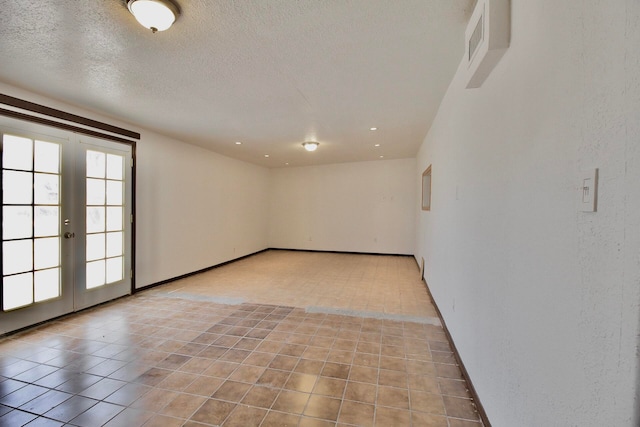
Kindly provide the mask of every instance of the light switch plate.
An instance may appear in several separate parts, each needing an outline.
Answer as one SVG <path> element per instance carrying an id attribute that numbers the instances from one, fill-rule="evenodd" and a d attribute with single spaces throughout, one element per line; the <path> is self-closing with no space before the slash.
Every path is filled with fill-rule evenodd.
<path id="1" fill-rule="evenodd" d="M 597 212 L 597 199 L 598 177 L 598 168 L 595 169 L 585 170 L 581 171 L 581 176 L 579 185 L 580 199 L 580 211 L 585 212 Z"/>

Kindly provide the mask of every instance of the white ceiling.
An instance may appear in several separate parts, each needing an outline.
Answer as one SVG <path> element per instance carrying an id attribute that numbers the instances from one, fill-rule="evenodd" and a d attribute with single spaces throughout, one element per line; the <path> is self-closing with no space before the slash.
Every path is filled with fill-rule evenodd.
<path id="1" fill-rule="evenodd" d="M 131 123 L 132 131 L 142 127 L 251 163 L 272 167 L 293 166 L 414 157 L 434 117 L 443 95 L 462 57 L 464 31 L 474 0 L 177 0 L 183 13 L 170 30 L 154 34 L 140 26 L 128 11 L 124 0 L 46 0 L 30 1 L 0 0 L 0 80 Z M 304 152 L 301 142 L 316 138 L 321 145 L 315 153 Z"/>

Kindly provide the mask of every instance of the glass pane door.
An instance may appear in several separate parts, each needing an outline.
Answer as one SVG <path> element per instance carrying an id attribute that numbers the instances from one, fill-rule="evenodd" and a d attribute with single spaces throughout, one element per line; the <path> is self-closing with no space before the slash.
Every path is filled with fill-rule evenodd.
<path id="1" fill-rule="evenodd" d="M 26 129 L 3 127 L 8 119 L 2 118 L 0 122 L 2 185 L 2 291 L 0 295 L 0 334 L 27 326 L 130 293 L 131 247 L 131 164 L 131 146 L 69 135 L 48 128 Z M 50 130 L 52 134 L 36 133 Z"/>
<path id="2" fill-rule="evenodd" d="M 82 138 L 78 158 L 78 170 L 83 179 L 82 190 L 79 195 L 83 202 L 82 209 L 76 213 L 80 221 L 77 225 L 82 231 L 79 237 L 76 259 L 80 267 L 78 273 L 76 287 L 76 308 L 80 309 L 130 293 L 131 248 L 130 241 L 131 220 L 130 202 L 131 192 L 130 180 L 131 169 L 130 165 L 131 151 L 130 146 Z"/>
<path id="3" fill-rule="evenodd" d="M 61 229 L 63 210 L 63 178 L 62 165 L 68 142 L 53 136 L 49 137 L 25 133 L 7 131 L 0 134 L 2 147 L 2 294 L 0 333 L 18 328 L 69 312 L 73 304 L 71 292 L 63 290 L 63 253 L 64 247 Z"/>

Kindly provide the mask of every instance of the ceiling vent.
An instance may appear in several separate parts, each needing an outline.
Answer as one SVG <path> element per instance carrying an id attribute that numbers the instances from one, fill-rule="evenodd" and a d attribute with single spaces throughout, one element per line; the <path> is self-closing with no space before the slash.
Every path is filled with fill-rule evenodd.
<path id="1" fill-rule="evenodd" d="M 478 0 L 465 33 L 465 56 L 464 60 L 467 64 L 468 78 L 467 88 L 477 88 L 481 86 L 492 70 L 502 57 L 509 46 L 510 38 L 510 0 Z"/>

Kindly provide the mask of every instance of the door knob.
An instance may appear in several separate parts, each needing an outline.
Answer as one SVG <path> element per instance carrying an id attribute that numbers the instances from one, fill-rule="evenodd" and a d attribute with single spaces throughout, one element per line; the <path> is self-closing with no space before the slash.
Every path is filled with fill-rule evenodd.
<path id="1" fill-rule="evenodd" d="M 71 232 L 65 232 L 64 235 L 65 238 L 68 239 L 73 238 L 75 237 L 75 233 Z"/>

